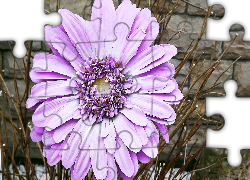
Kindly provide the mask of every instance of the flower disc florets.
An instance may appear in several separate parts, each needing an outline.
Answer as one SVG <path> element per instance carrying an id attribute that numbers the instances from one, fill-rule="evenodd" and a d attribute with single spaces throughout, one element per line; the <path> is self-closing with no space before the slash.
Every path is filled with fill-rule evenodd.
<path id="1" fill-rule="evenodd" d="M 77 94 L 80 98 L 80 102 L 79 109 L 81 109 L 81 114 L 83 114 L 85 118 L 89 117 L 91 123 L 97 122 L 101 121 L 103 116 L 108 118 L 112 118 L 118 114 L 118 110 L 122 108 L 124 103 L 126 102 L 126 95 L 131 87 L 125 87 L 124 84 L 131 84 L 128 82 L 132 82 L 131 78 L 125 77 L 121 72 L 123 68 L 120 62 L 115 62 L 111 57 L 100 60 L 101 59 L 89 59 L 86 64 L 80 64 L 80 70 L 75 73 L 79 76 L 75 80 L 77 84 L 76 90 L 78 91 Z"/>

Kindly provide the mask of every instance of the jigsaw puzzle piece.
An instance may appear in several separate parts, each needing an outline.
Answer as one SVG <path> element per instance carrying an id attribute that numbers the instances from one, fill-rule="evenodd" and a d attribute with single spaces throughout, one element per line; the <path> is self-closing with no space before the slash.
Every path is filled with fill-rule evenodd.
<path id="1" fill-rule="evenodd" d="M 230 80 L 225 82 L 224 86 L 226 93 L 226 97 L 222 98 L 211 97 L 207 97 L 206 102 L 206 115 L 210 116 L 217 113 L 222 114 L 225 119 L 225 124 L 223 128 L 219 131 L 215 131 L 208 129 L 206 139 L 206 146 L 216 148 L 228 148 L 228 161 L 231 166 L 236 166 L 240 165 L 242 158 L 240 152 L 241 149 L 249 149 L 250 147 L 249 143 L 243 138 L 249 137 L 249 128 L 250 124 L 246 118 L 249 117 L 249 113 L 248 109 L 250 102 L 248 98 L 236 98 L 235 94 L 237 90 L 237 85 L 234 80 Z"/>
<path id="2" fill-rule="evenodd" d="M 66 80 L 73 79 L 77 76 L 76 73 L 75 69 L 72 67 L 71 63 L 64 59 L 63 57 L 50 54 L 42 53 L 38 53 L 40 54 L 35 55 L 33 62 L 33 66 L 30 72 L 30 77 L 33 82 L 37 83 L 49 81 L 60 80 Z"/>
<path id="3" fill-rule="evenodd" d="M 102 5 L 102 0 L 95 0 L 93 4 L 92 0 L 89 4 L 90 5 L 85 5 L 84 9 L 82 15 L 83 13 L 83 19 L 89 19 L 89 17 L 85 16 L 86 12 L 85 14 L 86 11 L 88 15 L 89 16 L 88 12 L 91 8 L 93 12 L 93 8 L 97 9 L 101 9 Z M 93 16 L 92 14 L 91 18 Z"/>
<path id="4" fill-rule="evenodd" d="M 103 137 L 101 137 L 101 125 L 97 124 L 93 126 L 86 125 L 83 120 L 71 120 L 51 131 L 44 130 L 43 141 L 45 146 L 44 151 L 44 156 L 47 157 L 49 165 L 54 165 L 59 162 L 60 159 L 62 159 L 62 163 L 64 167 L 69 168 L 71 167 L 71 171 L 75 179 L 84 179 L 88 172 L 90 167 L 92 166 L 94 174 L 97 179 L 115 179 L 117 176 L 116 165 L 113 157 L 106 149 L 104 144 L 105 142 Z"/>
<path id="5" fill-rule="evenodd" d="M 44 143 L 43 152 L 43 156 L 47 158 L 47 162 L 50 166 L 54 166 L 55 165 L 61 160 L 62 154 L 64 150 L 68 150 L 70 148 L 67 145 L 66 141 L 64 141 L 59 143 L 51 145 L 45 145 Z M 46 139 L 46 143 L 49 144 L 47 141 Z"/>
<path id="6" fill-rule="evenodd" d="M 91 21 L 86 21 L 74 14 L 61 8 L 58 12 L 62 14 L 63 21 L 62 19 L 62 24 L 56 27 L 50 26 L 45 26 L 46 41 L 50 44 L 51 48 L 55 55 L 63 57 L 66 60 L 70 62 L 73 67 L 77 70 L 79 69 L 79 64 L 83 63 L 84 61 L 90 58 L 97 58 L 102 59 L 105 57 L 104 46 L 104 40 L 101 34 L 101 26 L 102 22 L 101 18 L 97 18 Z M 72 17 L 78 18 L 73 22 L 71 21 Z M 108 41 L 114 41 L 113 39 Z"/>
<path id="7" fill-rule="evenodd" d="M 85 130 L 83 130 L 79 129 L 79 134 L 81 137 L 81 144 L 79 140 L 78 142 L 79 144 L 78 149 L 79 153 L 78 158 L 77 156 L 73 169 L 74 167 L 74 177 L 77 179 L 83 179 L 86 175 L 91 164 L 93 169 L 95 178 L 98 179 L 113 179 L 117 176 L 116 171 L 116 166 L 114 160 L 114 159 L 111 154 L 110 155 L 108 151 L 106 151 L 104 139 L 101 135 L 101 125 L 97 124 L 93 126 L 88 126 L 86 125 L 82 122 L 77 122 L 82 124 L 80 125 L 85 127 Z M 83 168 L 82 166 L 83 162 L 87 162 L 84 164 L 89 164 L 87 168 L 81 169 Z M 72 143 L 68 142 L 70 146 Z M 68 162 L 66 158 L 65 163 Z M 70 150 L 74 152 L 74 149 Z M 86 133 L 86 128 L 88 129 Z M 82 174 L 77 174 L 79 172 Z M 68 154 L 68 152 L 66 153 L 64 154 Z M 72 145 L 71 148 L 73 148 Z"/>
<path id="8" fill-rule="evenodd" d="M 79 70 L 79 63 L 80 65 L 83 61 L 77 50 L 74 45 L 75 44 L 72 44 L 70 39 L 69 38 L 62 25 L 58 25 L 60 26 L 45 26 L 45 39 L 50 46 L 53 52 L 56 56 L 64 58 L 67 61 L 76 69 L 74 70 Z"/>
<path id="9" fill-rule="evenodd" d="M 90 145 L 90 150 L 91 162 L 95 177 L 97 178 L 95 179 L 105 179 L 109 170 L 113 171 L 114 171 L 114 169 L 112 170 L 108 166 L 108 157 L 110 160 L 110 158 L 107 151 L 106 150 L 104 139 L 104 138 L 101 137 L 101 125 L 99 124 L 97 125 L 93 126 L 96 130 L 97 131 L 93 132 L 93 135 L 89 137 L 93 137 L 92 141 Z M 113 164 L 112 162 L 109 164 Z"/>
<path id="10" fill-rule="evenodd" d="M 70 97 L 54 98 L 56 97 L 49 98 L 42 102 L 36 105 L 38 107 L 37 108 L 32 116 L 32 119 L 35 126 L 40 127 L 45 127 L 46 131 L 50 131 L 65 123 L 66 122 L 71 119 L 81 119 L 82 117 L 78 109 L 79 101 L 78 99 L 75 99 L 75 97 L 69 96 Z M 67 112 L 72 112 L 70 113 L 65 113 Z"/>
<path id="11" fill-rule="evenodd" d="M 248 12 L 248 6 L 247 6 L 243 4 L 247 4 L 248 1 L 244 0 L 240 0 L 239 2 L 235 3 L 235 1 L 231 0 L 208 0 L 208 5 L 211 6 L 216 4 L 220 4 L 221 5 L 226 9 L 224 17 L 220 20 L 215 20 L 211 18 L 207 18 L 207 27 L 206 36 L 208 40 L 212 40 L 229 41 L 231 40 L 229 34 L 229 30 L 232 25 L 237 24 L 244 26 L 245 30 L 245 36 L 243 37 L 243 41 L 249 41 L 250 39 L 250 35 L 249 31 L 250 29 L 250 25 L 245 17 L 246 16 L 246 12 Z"/>
<path id="12" fill-rule="evenodd" d="M 179 22 L 176 27 L 176 29 L 172 29 L 175 31 L 171 33 L 171 36 L 168 34 L 167 35 L 167 36 L 170 42 L 171 41 L 182 40 L 187 37 L 190 39 L 188 40 L 196 40 L 198 37 L 198 30 L 201 30 L 193 26 L 194 21 L 186 20 L 183 21 Z M 166 33 L 167 33 L 169 32 L 167 30 Z"/>
<path id="13" fill-rule="evenodd" d="M 151 102 L 151 107 L 148 113 L 152 115 L 153 114 L 157 114 L 158 112 L 154 107 L 155 103 L 154 101 L 158 102 L 163 100 L 168 104 L 174 104 L 179 103 L 179 102 L 183 97 L 182 93 L 177 89 L 175 88 L 178 87 L 177 82 L 173 79 L 172 78 L 174 74 L 175 70 L 174 66 L 170 63 L 166 62 L 154 68 L 147 72 L 142 74 L 138 77 L 136 79 L 138 83 L 137 84 L 137 89 L 140 89 L 139 90 L 138 94 L 143 95 L 141 96 L 145 98 L 147 95 L 150 100 L 149 102 Z M 147 115 L 147 118 L 149 118 L 149 120 L 154 121 L 155 124 L 159 130 L 159 131 L 154 131 L 152 132 L 159 134 L 159 132 L 160 132 L 163 137 L 167 143 L 169 142 L 169 138 L 167 129 L 166 125 L 170 125 L 174 123 L 176 118 L 176 114 L 173 110 L 170 116 L 165 116 L 164 120 L 159 118 L 160 117 L 155 116 L 151 116 Z M 143 88 L 145 83 L 149 83 L 153 85 L 151 89 L 146 89 L 147 91 L 146 92 Z M 147 79 L 147 82 L 142 83 L 141 77 Z M 164 86 L 160 87 L 157 87 L 157 82 L 161 82 L 159 84 Z M 150 76 L 152 76 L 152 79 L 150 79 Z M 167 82 L 165 83 L 162 82 Z"/>
<path id="14" fill-rule="evenodd" d="M 60 17 L 58 13 L 52 13 L 48 15 L 45 15 L 44 10 L 44 0 L 36 0 L 38 1 L 28 0 L 21 1 L 15 0 L 10 1 L 1 1 L 0 10 L 2 17 L 9 17 L 7 18 L 2 18 L 2 22 L 4 25 L 1 29 L 0 37 L 1 41 L 15 40 L 16 44 L 15 44 L 13 52 L 16 57 L 20 58 L 24 57 L 26 53 L 26 49 L 24 43 L 27 40 L 33 40 L 42 41 L 44 36 L 42 29 L 45 24 L 60 24 Z M 22 31 L 22 33 L 16 33 L 17 27 L 19 27 L 17 31 Z M 17 16 L 12 16 L 14 11 Z M 32 25 L 30 24 L 32 21 Z"/>
<path id="15" fill-rule="evenodd" d="M 45 100 L 50 100 L 72 94 L 76 92 L 75 87 L 75 81 L 76 73 L 74 69 L 70 64 L 70 63 L 65 60 L 59 56 L 57 56 L 50 54 L 46 54 L 40 53 L 35 56 L 33 64 L 33 67 L 30 72 L 30 77 L 33 82 L 38 83 L 32 88 L 30 96 L 26 103 L 26 107 L 29 108 L 34 109 Z"/>
<path id="16" fill-rule="evenodd" d="M 178 59 L 183 59 L 187 53 L 187 51 L 191 49 L 197 42 L 200 35 L 203 24 L 204 18 L 198 17 L 188 17 L 176 15 L 174 15 L 171 17 L 165 32 L 163 38 L 158 38 L 158 42 L 162 39 L 163 42 L 166 42 L 170 44 L 174 44 L 178 49 L 178 53 L 176 57 Z M 212 44 L 211 43 L 207 43 L 205 36 L 203 35 L 199 41 L 198 46 L 196 50 L 196 55 L 205 52 L 204 55 L 209 56 L 207 54 L 209 50 L 208 45 Z M 193 54 L 188 57 L 188 59 L 193 59 Z M 210 54 L 209 57 L 210 59 Z"/>
<path id="17" fill-rule="evenodd" d="M 113 121 L 105 119 L 102 123 L 101 128 L 101 135 L 104 140 L 104 144 L 109 154 L 113 154 L 118 165 L 118 171 L 123 172 L 126 176 L 130 176 L 135 175 L 138 169 L 138 156 L 143 156 L 139 154 L 143 154 L 149 160 L 152 155 L 152 157 L 157 155 L 158 149 L 157 144 L 158 146 L 159 137 L 158 132 L 153 123 L 146 118 L 145 114 L 145 119 L 137 117 L 142 122 L 134 124 L 131 121 L 135 119 L 132 111 L 130 117 L 126 111 L 122 111 Z M 123 165 L 124 160 L 130 164 L 129 169 Z M 142 123 L 147 122 L 143 126 L 137 125 Z M 125 156 L 126 153 L 129 156 Z"/>
<path id="18" fill-rule="evenodd" d="M 117 24 L 113 24 L 113 28 L 110 24 L 104 26 L 106 21 L 106 23 L 110 22 L 104 14 L 102 14 L 102 6 L 101 4 L 97 10 L 97 8 L 93 8 L 94 12 L 92 17 L 92 21 L 83 21 L 80 17 L 75 20 L 84 26 L 85 27 L 73 26 L 78 27 L 82 30 L 73 30 L 79 33 L 86 29 L 82 35 L 77 34 L 77 37 L 73 33 L 70 40 L 65 33 L 66 30 L 68 33 L 72 33 L 71 27 L 67 26 L 68 19 L 74 15 L 70 12 L 62 13 L 67 10 L 58 10 L 63 16 L 62 26 L 54 27 L 46 27 L 45 30 L 47 35 L 46 39 L 52 47 L 52 51 L 57 55 L 61 55 L 63 57 L 67 60 L 76 64 L 82 63 L 81 58 L 86 60 L 90 57 L 96 56 L 98 58 L 104 58 L 111 51 L 111 47 L 113 46 L 117 47 L 115 51 L 110 54 L 117 59 L 124 59 L 125 62 L 135 55 L 137 49 L 131 47 L 137 46 L 135 47 L 143 48 L 150 45 L 153 41 L 157 35 L 159 31 L 156 31 L 159 27 L 158 23 L 154 23 L 156 21 L 146 9 L 139 12 L 140 9 L 135 7 L 136 13 L 140 12 L 137 17 L 139 19 L 144 19 L 143 17 L 147 16 L 151 22 L 147 21 L 137 21 L 132 25 L 134 19 L 127 19 L 122 16 L 122 13 L 119 15 Z M 148 33 L 146 36 L 145 32 L 153 31 L 151 30 L 154 29 L 154 33 Z M 105 30 L 105 31 L 100 32 L 102 28 L 105 27 Z M 100 19 L 101 14 L 105 21 Z M 109 32 L 107 27 L 112 27 Z M 73 44 L 68 43 L 71 40 Z M 102 1 L 94 1 L 97 3 Z M 78 53 L 74 50 L 74 46 Z M 152 25 L 152 23 L 156 24 L 158 25 Z M 72 62 L 77 60 L 79 62 Z M 141 28 L 135 28 L 138 26 Z M 81 37 L 81 39 L 77 38 L 78 37 Z M 88 54 L 91 52 L 93 54 Z M 105 52 L 103 51 L 105 48 Z"/>

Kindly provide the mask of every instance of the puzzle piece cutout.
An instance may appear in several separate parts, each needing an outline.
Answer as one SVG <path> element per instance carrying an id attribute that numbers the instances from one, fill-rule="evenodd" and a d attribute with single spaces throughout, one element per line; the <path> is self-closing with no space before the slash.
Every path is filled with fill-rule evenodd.
<path id="1" fill-rule="evenodd" d="M 248 6 L 247 7 L 248 1 L 246 0 L 240 0 L 240 1 L 236 3 L 235 1 L 231 0 L 208 0 L 207 2 L 209 7 L 210 6 L 217 4 L 221 4 L 226 9 L 225 14 L 223 18 L 219 20 L 213 20 L 212 18 L 208 18 L 207 21 L 207 25 L 206 38 L 209 40 L 230 41 L 231 39 L 229 35 L 229 30 L 232 25 L 237 24 L 244 26 L 245 30 L 245 36 L 243 37 L 243 41 L 250 41 L 250 25 L 247 18 Z"/>
<path id="2" fill-rule="evenodd" d="M 240 150 L 243 149 L 250 149 L 249 143 L 243 138 L 249 137 L 249 128 L 250 122 L 245 118 L 249 117 L 249 112 L 248 108 L 250 104 L 249 98 L 239 98 L 235 96 L 237 89 L 237 83 L 233 80 L 229 80 L 224 83 L 224 88 L 226 92 L 226 97 L 206 97 L 206 115 L 209 116 L 219 113 L 222 114 L 225 119 L 225 124 L 223 128 L 219 131 L 215 131 L 208 129 L 206 137 L 206 146 L 213 148 L 228 148 L 228 161 L 231 166 L 236 166 L 240 165 L 241 161 L 241 157 Z"/>
<path id="3" fill-rule="evenodd" d="M 41 41 L 44 39 L 43 28 L 45 24 L 56 24 L 60 23 L 60 17 L 58 13 L 52 13 L 49 15 L 45 15 L 44 10 L 44 4 L 44 0 L 35 0 L 37 1 L 29 0 L 20 1 L 18 0 L 11 0 L 9 1 L 1 1 L 0 9 L 1 17 L 9 17 L 7 18 L 2 18 L 1 21 L 2 24 L 8 24 L 8 26 L 2 26 L 0 32 L 0 39 L 3 41 L 15 40 L 16 43 L 13 51 L 14 55 L 18 58 L 22 58 L 26 54 L 26 50 L 24 42 L 28 40 L 36 40 Z M 16 33 L 17 30 L 22 32 L 22 36 L 18 33 Z M 8 23 L 12 21 L 14 23 Z"/>

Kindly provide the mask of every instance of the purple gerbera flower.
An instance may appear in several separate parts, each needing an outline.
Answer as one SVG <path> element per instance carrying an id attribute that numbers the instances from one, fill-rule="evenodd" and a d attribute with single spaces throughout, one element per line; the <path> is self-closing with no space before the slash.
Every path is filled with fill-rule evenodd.
<path id="1" fill-rule="evenodd" d="M 49 165 L 56 165 L 61 159 L 64 168 L 71 168 L 71 179 L 83 179 L 92 166 L 95 179 L 117 179 L 117 169 L 123 178 L 133 177 L 137 173 L 138 167 L 138 161 L 145 163 L 157 156 L 159 139 L 158 129 L 168 143 L 169 139 L 166 126 L 175 122 L 176 115 L 170 104 L 177 104 L 183 97 L 173 76 L 175 71 L 174 66 L 168 62 L 177 52 L 175 46 L 166 44 L 162 45 L 151 45 L 159 33 L 159 25 L 156 20 L 151 14 L 150 10 L 137 8 L 128 0 L 124 0 L 119 7 L 115 10 L 112 0 L 103 0 L 100 7 L 100 0 L 95 0 L 92 12 L 92 21 L 87 21 L 65 9 L 60 9 L 59 12 L 62 16 L 62 24 L 56 27 L 45 26 L 45 37 L 54 54 L 38 54 L 34 57 L 33 68 L 30 73 L 31 80 L 37 84 L 31 89 L 31 94 L 26 103 L 26 107 L 35 110 L 32 119 L 34 126 L 31 132 L 31 139 L 36 142 L 43 140 L 44 146 L 43 152 Z"/>

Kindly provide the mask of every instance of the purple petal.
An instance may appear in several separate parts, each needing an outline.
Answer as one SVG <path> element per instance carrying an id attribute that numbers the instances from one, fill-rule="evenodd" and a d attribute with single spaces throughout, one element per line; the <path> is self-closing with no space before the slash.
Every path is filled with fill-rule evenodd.
<path id="1" fill-rule="evenodd" d="M 48 115 L 48 117 L 44 117 L 47 119 L 44 122 L 46 126 L 44 127 L 48 130 L 50 130 L 54 129 L 59 126 L 63 124 L 69 120 L 72 119 L 80 119 L 81 117 L 80 110 L 78 109 L 79 105 L 79 100 L 75 100 L 68 103 L 64 106 L 63 106 L 54 113 L 52 115 Z"/>
<path id="2" fill-rule="evenodd" d="M 175 89 L 173 92 L 165 94 L 161 93 L 156 93 L 150 94 L 153 98 L 160 99 L 164 100 L 162 101 L 169 103 L 167 104 L 172 104 L 174 102 L 181 102 L 179 101 L 183 98 L 183 94 L 179 91 L 181 90 Z"/>
<path id="3" fill-rule="evenodd" d="M 79 155 L 76 159 L 76 161 L 74 165 L 74 177 L 77 179 L 84 179 L 84 177 L 88 174 L 89 168 L 90 170 L 91 164 L 90 154 L 89 150 L 83 150 L 79 152 Z"/>
<path id="4" fill-rule="evenodd" d="M 108 174 L 105 180 L 116 180 L 117 178 L 117 168 L 115 162 L 114 156 L 110 154 L 107 152 L 108 164 Z"/>
<path id="5" fill-rule="evenodd" d="M 118 171 L 123 180 L 133 180 L 133 177 L 129 177 L 124 174 L 122 170 L 118 167 Z"/>
<path id="6" fill-rule="evenodd" d="M 96 113 L 95 115 L 90 114 L 92 115 L 89 115 L 89 120 L 90 124 L 94 124 L 97 118 L 97 117 Z"/>
<path id="7" fill-rule="evenodd" d="M 54 48 L 51 42 L 58 42 L 56 41 L 51 40 L 51 37 L 53 40 L 53 37 L 54 36 L 50 37 L 51 35 L 49 31 L 46 31 L 46 26 L 45 28 L 45 39 L 50 46 L 51 49 L 55 56 L 61 56 L 62 57 L 58 51 L 58 50 Z M 58 27 L 59 28 L 64 30 L 64 29 L 61 23 Z"/>
<path id="8" fill-rule="evenodd" d="M 128 41 L 125 45 L 120 58 L 122 62 L 123 66 L 125 66 L 128 62 L 137 52 L 138 48 L 140 45 L 143 39 L 146 35 L 144 31 L 140 28 L 138 29 L 137 29 L 129 36 Z"/>
<path id="9" fill-rule="evenodd" d="M 127 39 L 126 39 L 129 34 L 133 23 L 137 14 L 139 13 L 140 9 L 135 7 L 137 6 L 136 5 L 132 5 L 130 1 L 128 0 L 124 0 L 118 7 L 116 10 L 117 23 L 114 30 L 115 34 L 117 37 L 117 39 L 113 44 L 112 56 L 117 60 L 119 60 L 123 50 L 127 42 Z M 122 24 L 117 24 L 120 23 Z"/>
<path id="10" fill-rule="evenodd" d="M 162 89 L 158 90 L 153 93 L 157 93 L 156 94 L 158 93 L 163 94 L 161 93 L 168 94 L 172 92 L 177 88 L 179 87 L 175 85 L 177 84 L 175 83 L 176 81 L 172 78 L 167 81 L 167 85 Z"/>
<path id="11" fill-rule="evenodd" d="M 157 146 L 159 142 L 157 141 L 155 141 L 155 140 L 157 136 L 158 135 L 154 134 L 149 138 L 149 140 L 147 144 L 143 146 L 142 151 L 148 156 L 152 158 L 156 158 L 156 157 L 158 153 L 158 148 Z M 159 139 L 159 136 L 158 137 Z"/>
<path id="12" fill-rule="evenodd" d="M 38 142 L 42 140 L 42 137 L 44 129 L 45 128 L 41 127 L 34 126 L 31 131 L 30 134 L 30 136 L 33 142 Z"/>
<path id="13" fill-rule="evenodd" d="M 149 120 L 159 123 L 159 124 L 170 125 L 174 123 L 176 118 L 176 114 L 174 111 L 172 115 L 171 116 L 171 117 L 164 119 L 156 118 L 158 117 L 147 116 Z"/>
<path id="14" fill-rule="evenodd" d="M 75 167 L 75 177 L 77 177 L 77 179 L 83 179 L 86 175 L 88 172 L 91 165 L 90 153 L 91 147 L 90 149 L 90 145 L 92 142 L 93 135 L 94 137 L 96 133 L 96 128 L 91 128 L 93 129 L 87 132 L 81 132 L 82 138 L 82 142 L 80 146 L 79 145 L 80 151 L 78 157 L 76 158 Z"/>
<path id="15" fill-rule="evenodd" d="M 107 137 L 108 136 L 110 132 L 110 128 L 114 127 L 113 126 L 113 123 L 111 122 L 110 121 L 108 118 L 103 118 L 101 124 L 102 128 L 101 126 L 101 137 Z M 113 127 L 110 127 L 111 126 Z"/>
<path id="16" fill-rule="evenodd" d="M 167 63 L 164 63 L 154 68 L 153 68 L 147 72 L 144 73 L 136 76 L 136 77 L 151 76 L 149 75 L 160 76 L 170 78 L 174 76 L 175 72 L 175 68 L 171 63 L 165 62 Z"/>
<path id="17" fill-rule="evenodd" d="M 95 44 L 90 42 L 97 42 L 98 38 L 97 34 L 92 25 L 90 21 L 86 21 L 76 14 L 74 14 L 71 12 L 65 9 L 61 9 L 58 11 L 62 16 L 62 20 L 63 18 L 62 24 L 72 42 L 76 47 L 82 58 L 86 60 L 90 57 L 91 57 L 91 52 L 95 51 Z"/>
<path id="18" fill-rule="evenodd" d="M 157 36 L 159 32 L 159 24 L 156 19 L 155 17 L 151 17 L 149 21 L 151 22 L 149 23 L 146 31 L 146 35 L 139 48 L 138 49 L 138 54 L 141 50 L 142 51 L 147 48 L 153 43 Z"/>
<path id="19" fill-rule="evenodd" d="M 149 138 L 149 140 L 147 144 L 143 146 L 142 151 L 148 156 L 152 158 L 155 158 L 157 156 L 158 152 L 159 136 L 158 132 L 155 126 L 151 121 L 146 127 L 144 127 L 145 130 Z"/>
<path id="20" fill-rule="evenodd" d="M 141 139 L 142 145 L 146 145 L 148 142 L 148 138 L 146 133 L 143 127 L 141 126 L 135 126 L 135 129 L 139 138 Z"/>
<path id="21" fill-rule="evenodd" d="M 119 113 L 115 118 L 113 122 L 115 126 L 116 131 L 118 134 L 118 135 L 127 147 L 134 152 L 139 152 L 142 146 L 142 143 L 135 130 L 134 126 L 123 114 Z"/>
<path id="22" fill-rule="evenodd" d="M 138 106 L 145 114 L 155 116 L 164 119 L 164 118 L 168 118 L 172 115 L 174 111 L 172 107 L 166 103 L 161 100 L 156 98 L 152 98 L 152 96 L 151 95 L 141 94 L 142 95 L 136 94 L 134 94 L 130 96 L 129 97 L 132 103 Z"/>
<path id="23" fill-rule="evenodd" d="M 150 121 L 146 127 L 142 127 L 144 128 L 146 133 L 148 137 L 150 137 L 155 134 L 158 135 L 158 137 L 159 137 L 158 133 L 158 131 L 155 126 L 153 122 Z M 159 138 L 158 139 L 155 137 L 156 139 L 154 140 L 159 141 Z"/>
<path id="24" fill-rule="evenodd" d="M 104 138 L 100 137 L 100 131 L 101 126 L 98 124 L 97 124 L 93 126 L 93 131 L 92 140 L 90 146 L 90 152 L 91 162 L 94 174 L 97 179 L 105 179 L 107 176 L 107 156 L 106 149 L 104 145 L 103 139 Z"/>
<path id="25" fill-rule="evenodd" d="M 52 44 L 52 45 L 60 54 L 65 60 L 69 61 L 76 71 L 80 68 L 79 64 L 83 63 L 85 61 L 82 60 L 75 47 L 70 40 L 67 34 L 58 26 L 57 27 L 45 26 L 45 37 L 47 42 Z M 64 21 L 64 18 L 63 19 Z"/>
<path id="26" fill-rule="evenodd" d="M 98 43 L 100 46 L 100 51 L 105 45 L 105 50 L 107 55 L 109 55 L 111 52 L 113 44 L 113 42 L 115 39 L 114 28 L 116 24 L 116 14 L 114 5 L 112 0 L 105 0 L 99 1 L 101 0 L 95 0 L 93 6 L 92 5 L 92 10 L 91 21 L 93 22 L 93 26 L 98 34 L 99 34 L 99 30 L 101 30 L 100 39 L 102 42 Z M 101 19 L 101 23 L 100 21 L 99 19 Z M 103 43 L 104 41 L 104 44 L 103 46 Z M 101 24 L 101 28 L 100 26 Z"/>
<path id="27" fill-rule="evenodd" d="M 71 120 L 67 122 L 56 128 L 54 132 L 53 138 L 56 143 L 62 142 L 61 141 L 66 139 L 66 138 L 73 129 L 77 123 L 79 121 L 77 120 Z"/>
<path id="28" fill-rule="evenodd" d="M 44 130 L 44 132 L 42 138 L 42 142 L 43 142 L 45 146 L 49 146 L 50 145 L 55 144 L 55 142 L 53 138 L 54 131 L 50 131 Z"/>
<path id="29" fill-rule="evenodd" d="M 69 102 L 74 101 L 75 99 L 75 97 L 61 97 L 63 98 L 58 98 L 51 101 L 47 102 L 46 101 L 39 106 L 38 107 L 35 111 L 33 115 L 32 116 L 32 122 L 33 122 L 35 126 L 41 127 L 45 127 L 44 121 L 46 120 L 46 117 L 51 115 L 63 106 Z"/>
<path id="30" fill-rule="evenodd" d="M 34 131 L 39 134 L 43 134 L 44 130 L 44 129 L 45 128 L 41 127 L 34 126 L 32 129 L 32 131 Z"/>
<path id="31" fill-rule="evenodd" d="M 138 164 L 138 160 L 136 155 L 137 154 L 129 150 L 130 156 L 134 166 L 134 172 L 133 176 L 135 176 L 138 170 L 138 166 L 139 168 Z"/>
<path id="32" fill-rule="evenodd" d="M 111 120 L 109 127 L 109 132 L 108 136 L 104 138 L 104 143 L 107 150 L 110 154 L 114 154 L 115 150 L 118 148 L 116 142 L 116 134 L 114 125 L 112 121 Z"/>
<path id="33" fill-rule="evenodd" d="M 154 98 L 161 99 L 164 101 L 169 103 L 170 104 L 174 102 L 178 102 L 179 101 L 183 98 L 183 94 L 181 92 L 178 88 L 178 85 L 175 79 L 171 78 L 171 82 L 172 80 L 175 84 L 175 88 L 172 92 L 164 94 L 162 93 L 155 93 L 151 94 Z"/>
<path id="34" fill-rule="evenodd" d="M 90 132 L 91 128 L 91 126 L 89 126 L 85 125 L 81 120 L 79 121 L 78 121 L 74 128 L 74 134 L 73 131 L 67 141 L 68 146 L 69 144 L 69 149 L 63 151 L 62 156 L 62 165 L 66 168 L 70 168 L 75 162 L 76 158 L 78 155 L 80 150 L 79 147 L 84 142 L 83 140 L 87 133 L 88 134 Z"/>
<path id="35" fill-rule="evenodd" d="M 163 47 L 159 45 L 154 45 L 156 46 L 149 47 L 143 51 L 134 56 L 128 63 L 123 71 L 124 74 L 128 73 L 131 75 L 135 75 L 140 74 L 142 73 L 138 73 L 141 69 L 153 62 L 163 57 L 165 53 L 164 49 Z"/>
<path id="36" fill-rule="evenodd" d="M 50 147 L 52 148 L 46 148 L 46 146 L 44 147 L 43 152 L 44 155 L 47 159 L 48 164 L 51 166 L 55 165 L 61 160 L 62 152 L 62 151 L 66 149 L 66 143 L 64 142 L 60 143 L 54 144 Z"/>
<path id="37" fill-rule="evenodd" d="M 71 78 L 65 75 L 54 72 L 36 72 L 35 70 L 31 70 L 30 72 L 30 76 L 31 80 L 35 83 L 45 82 L 46 81 L 50 81 L 64 79 L 69 79 Z"/>
<path id="38" fill-rule="evenodd" d="M 127 148 L 119 137 L 117 137 L 117 142 L 120 146 L 120 148 L 118 148 L 115 152 L 114 156 L 116 161 L 119 166 L 119 167 L 124 174 L 128 177 L 131 177 L 133 175 L 134 171 L 134 166 L 130 156 L 129 152 Z"/>
<path id="39" fill-rule="evenodd" d="M 128 108 L 124 108 L 121 110 L 119 111 L 123 114 L 131 121 L 137 125 L 142 126 L 146 126 L 148 122 L 148 120 L 146 116 L 141 110 L 139 107 L 135 106 L 132 106 L 134 107 L 130 109 Z"/>
<path id="40" fill-rule="evenodd" d="M 171 79 L 159 76 L 153 76 L 149 75 L 149 76 L 140 77 L 136 78 L 136 82 L 135 80 L 134 83 L 138 83 L 138 85 L 140 88 L 139 93 L 150 93 L 148 92 L 157 93 L 168 93 L 172 92 L 175 88 L 175 84 Z"/>
<path id="41" fill-rule="evenodd" d="M 32 70 L 36 71 L 37 72 L 55 72 L 71 77 L 76 77 L 76 72 L 74 68 L 72 67 L 70 63 L 60 56 L 56 56 L 51 54 L 38 53 L 40 54 L 35 55 L 34 58 L 33 62 L 33 66 Z"/>
<path id="42" fill-rule="evenodd" d="M 147 8 L 145 8 L 141 10 L 136 17 L 133 24 L 131 29 L 131 33 L 129 34 L 132 34 L 136 29 L 141 28 L 143 28 L 141 29 L 145 32 L 150 22 L 151 15 L 151 11 Z"/>
<path id="43" fill-rule="evenodd" d="M 74 176 L 74 166 L 75 165 L 71 166 L 71 179 L 73 180 L 77 180 Z"/>
<path id="44" fill-rule="evenodd" d="M 139 151 L 141 152 L 136 153 L 138 160 L 142 163 L 147 163 L 152 159 L 150 157 L 146 155 L 143 151 Z"/>
<path id="45" fill-rule="evenodd" d="M 153 62 L 152 60 L 151 63 L 142 69 L 138 71 L 133 73 L 133 75 L 138 75 L 146 72 L 168 61 L 174 56 L 177 54 L 177 48 L 175 46 L 167 44 L 161 44 L 162 47 L 164 47 L 165 55 L 162 57 L 156 60 L 156 59 L 155 57 Z"/>
<path id="46" fill-rule="evenodd" d="M 127 0 L 123 0 L 121 4 L 120 4 L 116 10 L 117 20 L 117 22 L 123 22 L 127 24 L 130 29 L 131 29 L 132 26 L 135 19 L 137 15 L 140 11 L 140 8 L 136 8 L 136 5 L 131 3 L 131 1 Z M 122 32 L 123 28 L 119 28 L 121 34 Z M 126 28 L 125 30 L 127 30 Z M 117 30 L 118 32 L 118 29 Z"/>
<path id="47" fill-rule="evenodd" d="M 26 108 L 28 108 L 32 110 L 36 110 L 43 102 L 38 100 L 34 102 L 29 101 L 32 100 L 28 98 L 25 105 L 26 105 Z M 56 97 L 53 97 L 54 100 Z M 47 101 L 49 101 L 48 98 Z M 49 99 L 51 99 L 50 97 Z"/>
<path id="48" fill-rule="evenodd" d="M 157 126 L 159 130 L 166 142 L 167 143 L 169 143 L 169 138 L 168 131 L 166 125 L 160 124 L 155 122 L 155 123 Z"/>
<path id="49" fill-rule="evenodd" d="M 75 91 L 74 87 L 75 87 L 74 81 L 70 80 L 57 80 L 59 81 L 54 81 L 42 82 L 37 84 L 32 87 L 31 92 L 31 93 L 27 102 L 26 101 L 27 107 L 28 108 L 33 106 L 37 103 L 45 99 L 52 97 L 59 97 L 61 96 L 73 94 Z"/>

